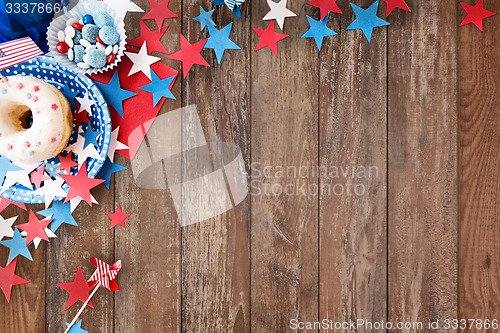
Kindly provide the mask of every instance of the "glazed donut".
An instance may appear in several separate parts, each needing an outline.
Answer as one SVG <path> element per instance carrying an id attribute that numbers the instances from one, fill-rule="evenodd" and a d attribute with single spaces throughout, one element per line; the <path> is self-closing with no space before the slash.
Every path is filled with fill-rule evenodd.
<path id="1" fill-rule="evenodd" d="M 15 162 L 27 163 L 37 163 L 56 156 L 66 147 L 73 128 L 73 119 L 69 103 L 62 93 L 54 86 L 34 77 L 17 75 L 3 78 L 0 84 L 0 154 Z M 27 129 L 26 118 L 32 114 L 32 125 Z"/>

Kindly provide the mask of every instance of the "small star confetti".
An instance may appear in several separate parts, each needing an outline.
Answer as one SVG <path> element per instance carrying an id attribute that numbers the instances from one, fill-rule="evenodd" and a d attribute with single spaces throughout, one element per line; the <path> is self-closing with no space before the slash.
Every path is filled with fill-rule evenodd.
<path id="1" fill-rule="evenodd" d="M 115 213 L 111 213 L 107 214 L 106 215 L 112 219 L 111 225 L 109 229 L 111 229 L 116 226 L 119 225 L 123 226 L 125 229 L 126 227 L 124 220 L 132 214 L 127 214 L 122 212 L 121 207 L 119 204 Z"/>
<path id="2" fill-rule="evenodd" d="M 256 51 L 261 49 L 267 46 L 271 49 L 274 54 L 278 57 L 277 42 L 289 36 L 289 35 L 278 33 L 275 32 L 274 21 L 271 21 L 268 26 L 266 30 L 258 29 L 256 28 L 252 28 L 259 36 L 261 38 L 255 50 Z"/>
<path id="3" fill-rule="evenodd" d="M 210 67 L 209 65 L 200 53 L 209 38 L 200 41 L 193 44 L 190 44 L 186 38 L 180 33 L 180 50 L 166 57 L 168 58 L 181 61 L 182 63 L 184 79 L 187 75 L 187 74 L 194 64 L 197 64 Z"/>

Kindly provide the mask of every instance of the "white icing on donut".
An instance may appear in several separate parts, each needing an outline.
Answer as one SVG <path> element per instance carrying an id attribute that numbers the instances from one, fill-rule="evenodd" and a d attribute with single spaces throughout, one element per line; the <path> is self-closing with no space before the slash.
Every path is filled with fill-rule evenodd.
<path id="1" fill-rule="evenodd" d="M 59 97 L 48 84 L 29 76 L 10 76 L 0 82 L 0 153 L 15 162 L 30 163 L 35 163 L 52 157 L 60 144 L 63 136 L 64 122 L 64 116 Z M 27 129 L 22 128 L 19 122 L 19 117 L 29 109 L 32 113 L 33 122 L 31 127 Z"/>

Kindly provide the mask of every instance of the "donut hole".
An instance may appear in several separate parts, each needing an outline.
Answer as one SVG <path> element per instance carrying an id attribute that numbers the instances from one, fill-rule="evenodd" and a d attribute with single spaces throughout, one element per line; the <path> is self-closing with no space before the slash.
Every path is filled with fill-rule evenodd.
<path id="1" fill-rule="evenodd" d="M 22 105 L 23 106 L 18 106 L 14 112 L 12 114 L 13 120 L 19 129 L 20 131 L 24 131 L 32 127 L 33 121 L 33 114 L 29 107 Z"/>

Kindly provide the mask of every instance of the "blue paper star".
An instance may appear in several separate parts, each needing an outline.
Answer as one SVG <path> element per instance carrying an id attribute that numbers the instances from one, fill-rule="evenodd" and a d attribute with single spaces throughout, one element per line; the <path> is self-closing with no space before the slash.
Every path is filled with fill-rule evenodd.
<path id="1" fill-rule="evenodd" d="M 40 211 L 36 213 L 47 217 L 51 215 L 52 221 L 50 225 L 50 231 L 54 232 L 64 223 L 75 226 L 78 226 L 77 222 L 76 222 L 71 213 L 71 207 L 69 202 L 65 204 L 62 201 L 54 200 L 51 208 Z"/>
<path id="2" fill-rule="evenodd" d="M 0 155 L 0 185 L 2 184 L 8 171 L 16 171 L 21 170 L 23 169 L 14 164 L 7 158 L 3 156 Z"/>
<path id="3" fill-rule="evenodd" d="M 137 94 L 127 90 L 121 89 L 118 76 L 118 71 L 115 71 L 114 75 L 108 84 L 101 83 L 96 81 L 94 81 L 97 85 L 104 96 L 107 103 L 111 105 L 123 119 L 124 116 L 123 113 L 123 108 L 122 101 L 134 96 Z"/>
<path id="4" fill-rule="evenodd" d="M 83 132 L 79 134 L 85 139 L 84 144 L 84 148 L 86 148 L 89 144 L 93 144 L 96 147 L 98 147 L 98 144 L 97 139 L 100 134 L 102 134 L 102 131 L 93 131 L 91 127 L 92 126 L 87 126 L 87 129 Z"/>
<path id="5" fill-rule="evenodd" d="M 153 105 L 155 106 L 160 101 L 162 97 L 170 98 L 175 100 L 176 99 L 170 90 L 170 86 L 175 78 L 175 76 L 172 76 L 163 80 L 159 79 L 156 73 L 152 72 L 152 83 L 141 87 L 139 89 L 149 92 L 153 94 Z"/>
<path id="6" fill-rule="evenodd" d="M 379 2 L 379 0 L 376 0 L 367 10 L 363 9 L 355 4 L 351 3 L 351 6 L 357 18 L 345 29 L 350 30 L 361 29 L 366 37 L 370 44 L 373 28 L 377 27 L 391 25 L 388 22 L 376 16 Z"/>
<path id="7" fill-rule="evenodd" d="M 14 227 L 14 235 L 12 239 L 0 241 L 0 244 L 10 249 L 7 264 L 8 264 L 18 256 L 21 255 L 30 260 L 33 261 L 32 257 L 28 248 L 26 245 L 26 239 L 22 237 L 22 236 L 17 227 Z"/>
<path id="8" fill-rule="evenodd" d="M 68 333 L 88 333 L 88 331 L 82 329 L 81 327 L 82 323 L 82 319 L 79 320 L 76 324 L 72 326 Z M 66 322 L 66 326 L 69 327 L 70 324 Z"/>
<path id="9" fill-rule="evenodd" d="M 192 19 L 198 22 L 200 22 L 201 26 L 200 31 L 204 31 L 203 30 L 206 26 L 211 27 L 209 26 L 215 27 L 216 25 L 211 18 L 214 11 L 214 9 L 211 10 L 207 12 L 203 9 L 201 5 L 200 6 L 200 15 Z"/>
<path id="10" fill-rule="evenodd" d="M 70 104 L 72 110 L 76 110 L 75 97 L 78 96 L 79 92 L 77 91 L 75 91 L 73 92 L 66 83 L 61 87 L 61 91 L 65 97 L 66 97 Z"/>
<path id="11" fill-rule="evenodd" d="M 239 8 L 239 6 L 235 5 L 233 9 L 233 15 L 239 18 L 241 18 L 241 12 Z M 223 0 L 215 0 L 214 3 L 214 4 L 218 6 L 221 5 L 225 5 L 225 1 Z"/>
<path id="12" fill-rule="evenodd" d="M 242 49 L 239 46 L 229 39 L 229 36 L 231 32 L 233 21 L 226 26 L 220 30 L 219 30 L 214 27 L 209 27 L 210 36 L 203 48 L 210 48 L 214 49 L 219 65 L 224 52 L 227 49 L 233 49 L 238 50 Z"/>
<path id="13" fill-rule="evenodd" d="M 330 17 L 328 13 L 322 21 L 318 20 L 314 20 L 314 19 L 307 15 L 306 14 L 310 27 L 310 29 L 306 33 L 301 36 L 301 38 L 314 38 L 320 52 L 324 37 L 329 36 L 337 35 L 337 33 L 327 27 L 328 18 Z"/>
<path id="14" fill-rule="evenodd" d="M 110 184 L 111 176 L 114 173 L 124 170 L 128 169 L 127 168 L 119 164 L 111 162 L 111 161 L 107 156 L 105 162 L 97 175 L 98 178 L 103 179 L 106 181 L 104 183 L 108 189 Z"/>

